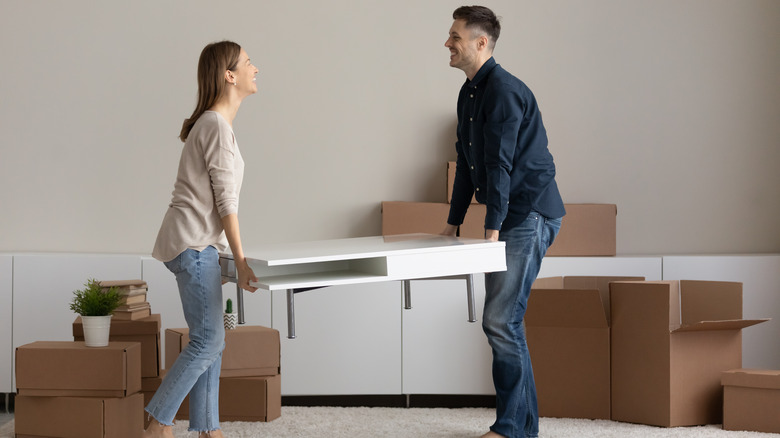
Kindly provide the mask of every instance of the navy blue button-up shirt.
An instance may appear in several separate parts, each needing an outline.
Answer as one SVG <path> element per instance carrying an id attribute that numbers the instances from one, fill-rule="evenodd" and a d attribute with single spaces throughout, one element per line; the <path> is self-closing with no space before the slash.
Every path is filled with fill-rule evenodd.
<path id="1" fill-rule="evenodd" d="M 517 225 L 533 210 L 549 218 L 558 218 L 565 215 L 565 209 L 555 181 L 555 166 L 550 152 L 545 128 L 533 93 L 523 82 L 506 71 L 491 57 L 471 80 L 467 79 L 460 91 L 457 107 L 458 116 L 456 149 L 457 163 L 448 223 L 452 225 L 461 225 L 474 194 L 477 201 L 487 206 L 485 229 L 505 230 Z"/>

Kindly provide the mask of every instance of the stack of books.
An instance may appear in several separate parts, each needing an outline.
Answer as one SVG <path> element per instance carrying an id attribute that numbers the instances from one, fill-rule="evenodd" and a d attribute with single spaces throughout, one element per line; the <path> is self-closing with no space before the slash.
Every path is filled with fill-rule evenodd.
<path id="1" fill-rule="evenodd" d="M 116 287 L 121 296 L 120 305 L 113 313 L 113 319 L 118 320 L 136 320 L 145 318 L 151 315 L 151 309 L 150 305 L 147 301 L 147 295 L 148 287 L 146 282 L 142 280 L 117 280 L 115 281 L 100 281 L 101 287 L 106 291 L 112 287 Z"/>

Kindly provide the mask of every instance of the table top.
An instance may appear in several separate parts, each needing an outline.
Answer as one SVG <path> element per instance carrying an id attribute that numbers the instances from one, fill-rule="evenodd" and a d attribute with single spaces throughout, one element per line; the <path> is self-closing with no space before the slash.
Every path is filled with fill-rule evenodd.
<path id="1" fill-rule="evenodd" d="M 405 234 L 401 235 L 380 236 L 275 244 L 268 245 L 255 249 L 244 249 L 248 261 L 268 266 L 276 266 L 346 260 L 353 260 L 391 255 L 399 255 L 407 253 L 418 253 L 467 250 L 488 247 L 504 247 L 504 242 L 493 242 L 486 240 L 455 237 L 427 234 Z M 232 258 L 231 254 L 222 254 L 223 257 Z"/>

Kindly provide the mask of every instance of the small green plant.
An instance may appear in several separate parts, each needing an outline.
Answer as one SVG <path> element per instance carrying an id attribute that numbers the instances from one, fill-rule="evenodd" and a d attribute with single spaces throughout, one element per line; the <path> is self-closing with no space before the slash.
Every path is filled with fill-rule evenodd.
<path id="1" fill-rule="evenodd" d="M 232 308 L 233 310 L 232 301 L 230 298 L 228 298 L 226 304 L 226 308 L 225 313 L 231 314 L 232 312 L 233 314 Z"/>
<path id="2" fill-rule="evenodd" d="M 102 316 L 111 315 L 114 310 L 118 307 L 121 296 L 118 291 L 118 287 L 111 287 L 108 291 L 103 291 L 99 281 L 90 278 L 84 285 L 84 289 L 73 291 L 74 296 L 70 304 L 70 309 L 78 314 L 82 316 Z"/>

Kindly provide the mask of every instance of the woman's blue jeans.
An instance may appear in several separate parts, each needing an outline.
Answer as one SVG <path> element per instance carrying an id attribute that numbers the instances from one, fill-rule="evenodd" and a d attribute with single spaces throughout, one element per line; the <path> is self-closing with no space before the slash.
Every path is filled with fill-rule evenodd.
<path id="1" fill-rule="evenodd" d="M 511 229 L 500 232 L 499 239 L 506 244 L 507 271 L 486 274 L 486 298 L 482 324 L 493 352 L 492 373 L 496 392 L 497 420 L 489 429 L 508 438 L 538 437 L 538 412 L 536 391 L 531 362 L 527 346 L 523 320 L 532 285 L 539 271 L 543 257 L 560 229 L 561 218 L 549 219 L 533 210 L 522 223 Z"/>
<path id="2" fill-rule="evenodd" d="M 218 405 L 220 369 L 225 335 L 223 322 L 221 274 L 218 251 L 211 246 L 199 252 L 189 248 L 165 265 L 176 277 L 186 322 L 189 328 L 190 341 L 164 376 L 160 386 L 146 408 L 147 412 L 163 425 L 172 425 L 174 418 L 184 399 L 189 393 L 189 430 L 201 432 L 220 429 Z"/>

